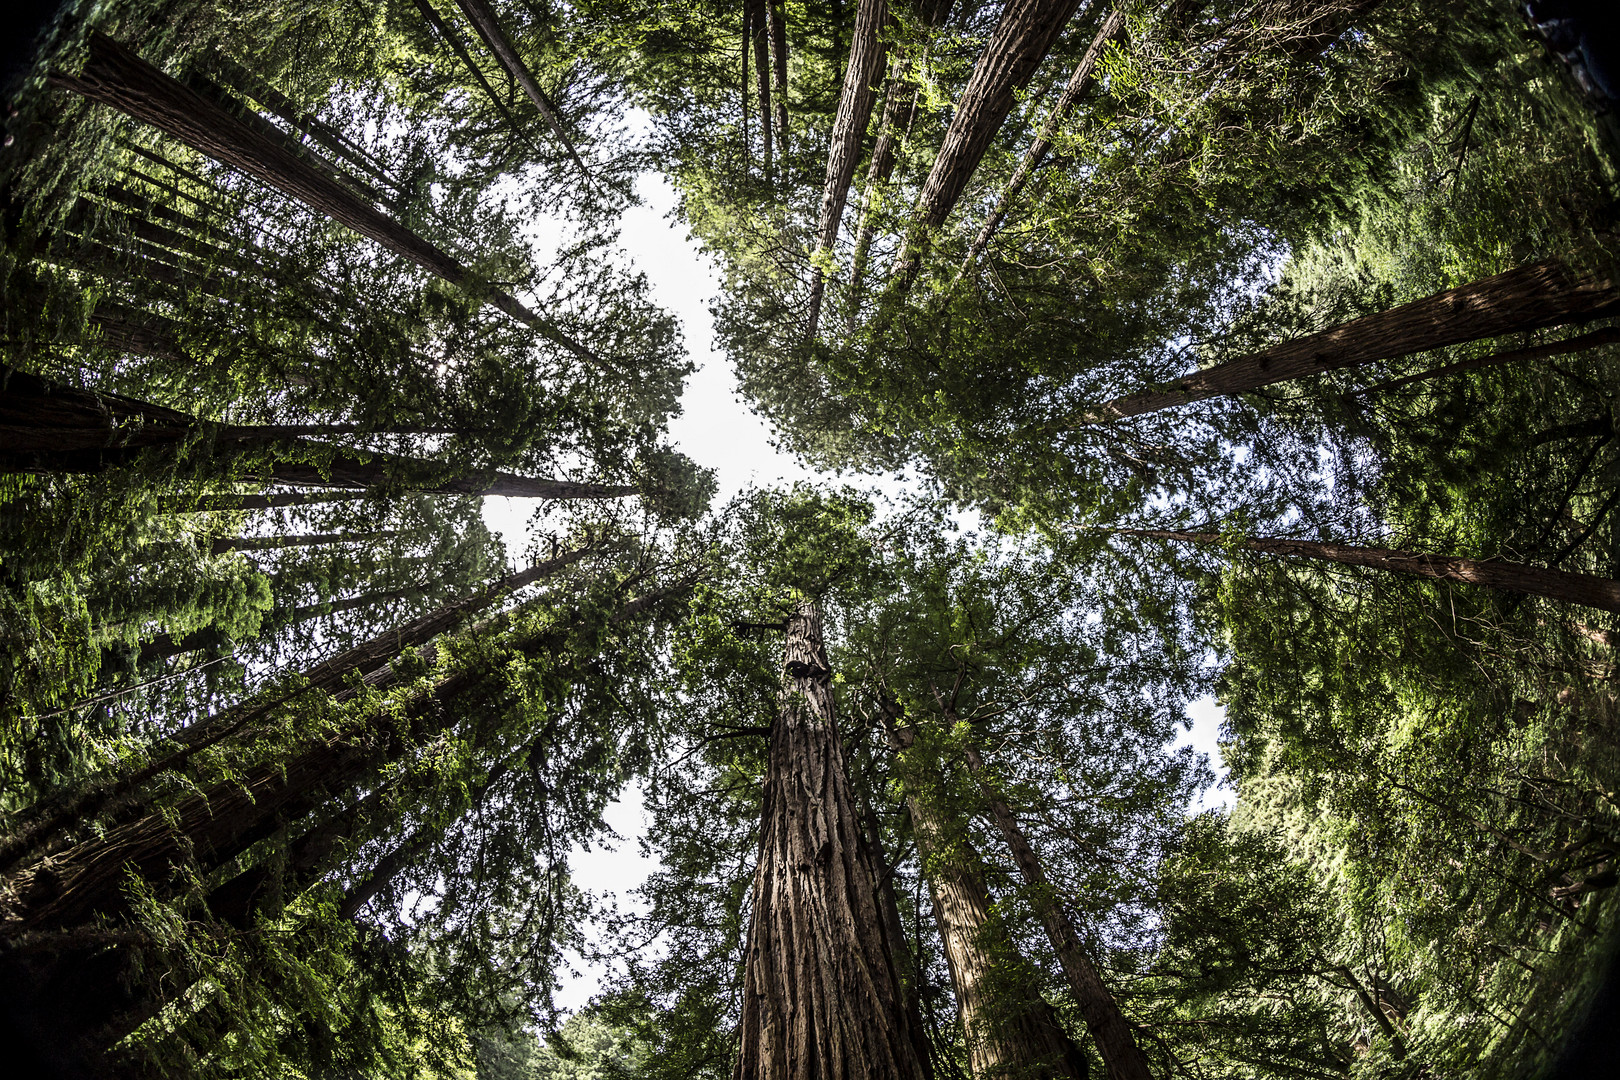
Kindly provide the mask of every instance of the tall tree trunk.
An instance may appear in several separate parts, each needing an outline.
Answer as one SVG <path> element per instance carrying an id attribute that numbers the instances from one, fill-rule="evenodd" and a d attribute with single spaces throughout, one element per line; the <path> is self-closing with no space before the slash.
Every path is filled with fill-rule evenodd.
<path id="1" fill-rule="evenodd" d="M 860 149 L 875 99 L 874 83 L 882 70 L 886 50 L 878 36 L 888 18 L 888 0 L 860 0 L 846 69 L 830 142 L 817 234 L 816 262 L 813 268 L 806 338 L 813 341 L 817 334 L 825 284 L 820 259 L 829 256 L 836 242 L 847 198 L 860 157 Z"/>
<path id="2" fill-rule="evenodd" d="M 513 77 L 546 121 L 555 136 L 561 143 L 583 177 L 589 183 L 595 183 L 565 130 L 557 106 L 544 92 L 528 67 L 504 33 L 493 10 L 482 0 L 456 0 L 457 5 L 472 24 L 505 70 Z"/>
<path id="3" fill-rule="evenodd" d="M 221 512 L 273 509 L 365 500 L 372 497 L 374 493 L 364 490 L 341 490 L 337 491 L 300 491 L 265 494 L 231 494 L 203 496 L 193 503 L 170 511 L 174 513 Z"/>
<path id="4" fill-rule="evenodd" d="M 468 597 L 426 613 L 304 671 L 293 687 L 265 693 L 175 731 L 166 740 L 178 749 L 156 757 L 143 766 L 105 783 L 76 788 L 66 799 L 52 800 L 28 811 L 25 824 L 0 840 L 0 873 L 9 873 L 19 860 L 31 854 L 50 837 L 74 823 L 89 820 L 125 799 L 159 774 L 181 769 L 191 757 L 267 718 L 276 709 L 308 693 L 336 693 L 352 674 L 369 679 L 407 649 L 417 648 L 463 625 L 467 620 L 526 587 L 554 575 L 601 547 L 593 540 L 584 545 L 502 579 Z"/>
<path id="5" fill-rule="evenodd" d="M 163 73 L 112 39 L 96 31 L 89 40 L 89 59 L 80 75 L 52 74 L 49 83 L 116 109 L 221 162 L 234 167 L 362 234 L 394 253 L 456 285 L 488 296 L 488 302 L 594 365 L 601 366 L 600 358 L 507 294 L 494 289 L 451 256 L 381 212 L 277 142 L 262 136 L 218 105 Z"/>
<path id="6" fill-rule="evenodd" d="M 961 96 L 919 198 L 912 234 L 895 274 L 897 291 L 904 292 L 920 269 L 922 256 L 930 242 L 930 233 L 945 222 L 1014 104 L 1017 91 L 1027 84 L 1081 0 L 1009 0 Z"/>
<path id="7" fill-rule="evenodd" d="M 1609 280 L 1574 275 L 1559 261 L 1543 261 L 1486 278 L 1208 368 L 1153 389 L 1113 399 L 1083 418 L 1077 426 L 1089 426 L 1214 397 L 1254 391 L 1269 385 L 1484 338 L 1620 313 L 1620 291 Z"/>
<path id="8" fill-rule="evenodd" d="M 132 871 L 164 897 L 173 886 L 175 869 L 188 865 L 205 874 L 219 868 L 286 823 L 292 823 L 409 754 L 454 723 L 462 713 L 455 703 L 461 695 L 482 689 L 490 672 L 487 662 L 476 662 L 439 675 L 428 688 L 361 720 L 337 734 L 319 738 L 287 756 L 247 768 L 238 776 L 179 798 L 175 804 L 121 824 L 44 862 L 28 866 L 11 877 L 11 905 L 0 916 L 0 942 L 14 941 L 28 933 L 81 926 L 98 917 L 122 915 L 127 904 L 124 882 Z M 563 620 L 510 642 L 527 657 L 557 650 L 566 642 L 571 621 Z M 612 618 L 617 622 L 637 617 L 673 591 L 666 587 L 622 605 Z"/>
<path id="9" fill-rule="evenodd" d="M 1453 556 L 1292 539 L 1231 537 L 1216 533 L 1117 528 L 1104 530 L 1111 534 L 1227 546 L 1293 558 L 1308 558 L 1433 579 L 1472 584 L 1620 613 L 1620 580 L 1497 560 L 1478 560 Z"/>
<path id="10" fill-rule="evenodd" d="M 788 84 L 788 46 L 785 22 L 785 0 L 765 0 L 769 16 L 775 128 L 779 156 L 785 166 L 788 149 L 787 88 Z"/>
<path id="11" fill-rule="evenodd" d="M 746 21 L 752 35 L 755 78 L 762 137 L 762 165 L 765 178 L 769 180 L 773 175 L 773 134 L 772 129 L 769 48 L 769 16 L 767 10 L 768 0 L 744 0 L 747 12 Z"/>
<path id="12" fill-rule="evenodd" d="M 210 554 L 221 554 L 233 551 L 267 551 L 369 541 L 403 535 L 403 530 L 383 530 L 378 531 L 355 533 L 322 533 L 272 536 L 224 537 L 214 540 L 210 546 Z"/>
<path id="13" fill-rule="evenodd" d="M 60 1064 L 62 1077 L 116 1077 L 109 1058 L 111 1044 L 163 1004 L 159 995 L 134 984 L 139 962 L 128 947 L 141 948 L 145 934 L 102 928 L 96 917 L 118 916 L 126 909 L 123 883 L 130 872 L 140 876 L 159 897 L 169 895 L 177 883 L 170 874 L 189 863 L 207 873 L 276 831 L 282 814 L 291 822 L 337 796 L 372 767 L 419 746 L 457 712 L 454 698 L 479 686 L 483 672 L 464 670 L 445 676 L 427 693 L 409 701 L 403 715 L 320 742 L 284 762 L 247 770 L 237 782 L 219 785 L 180 801 L 169 813 L 160 812 L 114 828 L 105 835 L 12 878 L 9 908 L 0 915 L 0 1003 L 8 1007 L 4 1019 L 20 1040 L 13 1053 L 41 1052 Z M 674 590 L 691 587 L 691 577 L 622 605 L 613 621 L 638 617 Z M 565 639 L 561 631 L 542 632 L 518 645 L 531 655 L 557 647 Z M 96 974 L 90 981 L 75 976 L 80 970 Z M 231 893 L 215 896 L 227 908 Z"/>
<path id="14" fill-rule="evenodd" d="M 1090 87 L 1090 77 L 1106 43 L 1122 29 L 1124 22 L 1122 14 L 1117 8 L 1109 10 L 1089 47 L 1054 105 L 1035 142 L 1030 146 L 962 262 L 959 273 L 966 274 L 984 251 L 1005 217 L 1009 208 L 1032 176 L 1043 164 L 1062 124 Z"/>
<path id="15" fill-rule="evenodd" d="M 909 131 L 916 111 L 919 89 L 910 77 L 915 57 L 906 53 L 890 53 L 893 57 L 878 134 L 871 156 L 858 212 L 858 223 L 852 256 L 847 313 L 847 327 L 853 331 L 857 321 L 865 272 L 874 231 L 877 198 L 881 187 L 889 181 L 895 161 L 895 145 Z M 924 0 L 920 13 L 929 28 L 938 28 L 948 16 L 954 0 Z"/>
<path id="16" fill-rule="evenodd" d="M 277 459 L 268 465 L 262 479 L 287 485 L 371 489 L 396 484 L 425 492 L 561 499 L 612 499 L 636 494 L 637 487 L 532 478 L 491 469 L 445 478 L 446 467 L 432 461 L 382 453 L 362 454 L 288 437 L 299 428 L 264 429 L 203 424 L 175 410 L 119 395 L 79 390 L 0 365 L 0 471 L 43 473 L 97 473 L 129 463 L 148 452 L 176 453 L 201 436 L 212 435 L 210 453 L 226 457 L 257 449 L 284 448 L 286 452 L 321 462 Z"/>
<path id="17" fill-rule="evenodd" d="M 1041 864 L 1008 805 L 990 787 L 984 762 L 976 747 L 966 746 L 966 757 L 969 767 L 987 793 L 992 814 L 1030 891 L 1049 941 L 1062 966 L 1076 1002 L 1103 1059 L 1110 1080 L 1152 1080 L 1152 1074 L 1125 1017 L 1085 953 L 1082 942 L 1047 879 Z"/>
<path id="18" fill-rule="evenodd" d="M 518 138 L 526 138 L 525 132 L 472 57 L 457 31 L 438 13 L 429 0 L 415 0 L 416 5 L 423 18 L 445 43 L 483 91 L 498 114 Z"/>
<path id="19" fill-rule="evenodd" d="M 1533 346 L 1498 352 L 1437 367 L 1361 389 L 1350 396 L 1358 397 L 1377 395 L 1413 384 L 1473 370 L 1568 354 L 1614 343 L 1620 342 L 1620 327 L 1605 327 L 1591 332 Z"/>
<path id="20" fill-rule="evenodd" d="M 906 799 L 919 854 L 925 866 L 938 924 L 955 991 L 971 1069 L 975 1077 L 1017 1076 L 1050 1080 L 1085 1080 L 1089 1072 L 1083 1055 L 1066 1034 L 1051 1007 L 1029 983 L 1016 947 L 993 912 L 979 857 L 965 837 L 952 837 L 946 822 L 946 810 L 912 783 L 906 783 Z M 914 730 L 897 722 L 893 711 L 887 716 L 890 745 L 912 772 L 937 772 L 938 762 L 917 762 Z"/>
<path id="21" fill-rule="evenodd" d="M 763 798 L 759 860 L 753 887 L 735 1080 L 922 1080 L 927 1074 L 906 1016 L 904 992 L 876 884 L 877 878 L 854 805 L 835 717 L 830 672 L 822 640 L 820 611 L 814 603 L 804 602 L 788 622 L 782 698 L 773 728 Z"/>

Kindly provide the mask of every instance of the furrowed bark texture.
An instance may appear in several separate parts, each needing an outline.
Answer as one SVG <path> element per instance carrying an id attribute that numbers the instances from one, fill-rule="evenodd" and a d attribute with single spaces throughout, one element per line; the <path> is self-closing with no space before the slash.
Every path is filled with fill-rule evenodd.
<path id="1" fill-rule="evenodd" d="M 1013 106 L 1017 91 L 1026 85 L 1079 4 L 1079 0 L 1009 0 L 964 89 L 920 195 L 913 234 L 896 275 L 903 289 L 915 278 L 930 231 L 944 224 Z"/>
<path id="2" fill-rule="evenodd" d="M 558 107 L 544 92 L 520 55 L 502 30 L 494 11 L 482 0 L 456 0 L 457 5 L 472 24 L 505 70 L 511 75 L 540 113 L 575 165 L 587 182 L 592 182 L 592 178 L 563 127 Z"/>
<path id="3" fill-rule="evenodd" d="M 971 1070 L 975 1077 L 1015 1076 L 1046 1080 L 1085 1080 L 1089 1071 L 1084 1057 L 1061 1026 L 1051 1006 L 1018 973 L 1008 972 L 1007 965 L 1021 962 L 1014 944 L 994 915 L 979 856 L 965 839 L 951 836 L 943 808 L 915 790 L 907 790 L 906 800 L 918 849 L 927 874 L 937 922 L 953 982 Z M 897 754 L 913 758 L 914 731 L 891 722 L 889 729 L 890 744 Z"/>
<path id="4" fill-rule="evenodd" d="M 885 51 L 878 34 L 889 17 L 887 0 L 861 0 L 858 8 L 850 52 L 830 141 L 818 226 L 817 254 L 830 252 L 836 242 L 849 191 L 859 160 L 862 139 L 868 126 L 876 95 L 874 84 L 883 68 Z M 806 337 L 816 338 L 825 286 L 823 271 L 818 265 L 813 272 Z"/>
<path id="5" fill-rule="evenodd" d="M 1574 275 L 1558 261 L 1544 261 L 1455 288 L 1200 371 L 1154 389 L 1114 399 L 1083 420 L 1081 427 L 1139 415 L 1213 397 L 1238 394 L 1282 382 L 1503 334 L 1527 331 L 1620 312 L 1620 291 L 1610 281 Z"/>
<path id="6" fill-rule="evenodd" d="M 1129 1024 L 1108 989 L 1089 960 L 1079 936 L 1052 889 L 1041 864 L 1008 805 L 988 787 L 984 762 L 976 747 L 966 747 L 967 764 L 988 793 L 991 813 L 1032 895 L 1050 944 L 1056 953 L 1088 1029 L 1102 1057 L 1110 1080 L 1154 1080 Z"/>
<path id="7" fill-rule="evenodd" d="M 99 32 L 91 35 L 88 61 L 79 77 L 53 74 L 50 83 L 116 109 L 225 164 L 238 169 L 339 222 L 432 273 L 474 293 L 483 292 L 491 305 L 531 326 L 547 338 L 599 366 L 599 358 L 506 293 L 491 289 L 455 258 L 381 212 L 353 192 L 329 178 L 277 141 L 258 133 L 220 106 L 163 73 L 117 42 Z"/>
<path id="8" fill-rule="evenodd" d="M 759 860 L 754 883 L 735 1080 L 922 1080 L 927 1075 L 904 1006 L 904 993 L 894 960 L 898 943 L 890 940 L 877 890 L 877 880 L 851 792 L 835 718 L 830 672 L 822 640 L 820 611 L 806 602 L 788 622 L 784 683 L 779 714 L 773 727 L 763 803 Z"/>
<path id="9" fill-rule="evenodd" d="M 1620 581 L 1613 579 L 1516 563 L 1291 539 L 1258 538 L 1232 539 L 1219 534 L 1140 529 L 1111 529 L 1112 534 L 1204 544 L 1231 544 L 1244 549 L 1295 558 L 1309 558 L 1434 579 L 1478 585 L 1620 613 Z"/>
<path id="10" fill-rule="evenodd" d="M 983 253 L 1004 219 L 1010 206 L 1018 197 L 1032 175 L 1045 162 L 1060 127 L 1090 87 L 1090 77 L 1105 46 L 1123 27 L 1123 17 L 1116 8 L 1108 13 L 1092 42 L 1053 107 L 1036 140 L 1029 148 L 964 259 L 959 272 L 965 274 Z"/>

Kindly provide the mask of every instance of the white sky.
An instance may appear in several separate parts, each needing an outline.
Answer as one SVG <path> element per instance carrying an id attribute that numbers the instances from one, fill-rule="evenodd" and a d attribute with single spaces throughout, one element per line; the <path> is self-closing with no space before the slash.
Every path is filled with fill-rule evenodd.
<path id="1" fill-rule="evenodd" d="M 686 384 L 682 414 L 670 426 L 671 441 L 700 465 L 717 469 L 717 507 L 751 484 L 761 487 L 832 477 L 806 469 L 797 460 L 772 448 L 769 426 L 741 402 L 735 376 L 723 358 L 713 350 L 713 324 L 708 304 L 719 292 L 719 277 L 687 232 L 669 217 L 675 203 L 675 191 L 665 179 L 646 173 L 637 187 L 644 203 L 625 212 L 620 243 L 636 267 L 648 275 L 653 301 L 683 321 L 686 346 L 697 369 Z M 593 894 L 610 896 L 623 907 L 658 863 L 639 855 L 636 840 L 646 831 L 640 790 L 632 786 L 606 813 L 607 824 L 623 839 L 610 850 L 574 850 L 569 859 L 575 884 Z M 501 535 L 514 562 L 522 560 L 533 500 L 486 497 L 483 516 L 490 528 Z M 1226 774 L 1216 743 L 1223 710 L 1207 696 L 1188 707 L 1192 730 L 1177 741 L 1207 755 L 1219 778 Z M 581 971 L 555 995 L 559 1008 L 579 1010 L 599 988 L 604 973 L 600 968 L 575 964 Z M 1191 810 L 1232 804 L 1232 791 L 1218 785 L 1203 792 Z M 892 495 L 903 486 L 889 477 L 863 476 L 843 478 L 859 487 L 874 487 Z M 554 223 L 540 222 L 533 229 L 540 250 L 555 248 L 558 230 Z"/>

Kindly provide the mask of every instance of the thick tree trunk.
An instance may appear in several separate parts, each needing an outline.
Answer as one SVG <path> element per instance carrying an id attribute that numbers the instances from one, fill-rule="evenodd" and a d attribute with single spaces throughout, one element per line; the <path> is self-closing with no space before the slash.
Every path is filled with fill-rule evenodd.
<path id="1" fill-rule="evenodd" d="M 283 445 L 289 453 L 320 461 L 276 460 L 268 465 L 262 479 L 291 486 L 373 489 L 398 484 L 412 490 L 444 494 L 494 495 L 556 499 L 612 499 L 637 494 L 637 487 L 534 478 L 493 470 L 446 478 L 444 465 L 426 460 L 381 453 L 356 453 L 289 437 L 304 428 L 252 428 L 203 424 L 174 410 L 114 394 L 93 392 L 58 384 L 0 365 L 0 472 L 95 473 L 130 463 L 149 451 L 177 453 L 206 434 L 213 436 L 206 452 L 223 457 Z"/>
<path id="2" fill-rule="evenodd" d="M 1086 52 L 1054 105 L 1035 142 L 1031 145 L 962 262 L 959 273 L 966 274 L 985 250 L 1004 219 L 1010 207 L 1034 173 L 1045 161 L 1060 127 L 1091 85 L 1090 76 L 1107 42 L 1123 28 L 1123 15 L 1116 8 L 1109 11 Z"/>
<path id="3" fill-rule="evenodd" d="M 953 982 L 971 1070 L 975 1077 L 1015 1076 L 1046 1080 L 1086 1080 L 1088 1069 L 1083 1055 L 1064 1031 L 1051 1007 L 1029 983 L 1014 943 L 993 913 L 979 857 L 965 838 L 951 836 L 944 809 L 909 783 L 906 798 L 919 854 L 926 868 L 936 917 Z M 914 758 L 914 732 L 889 718 L 889 739 L 897 755 Z M 912 769 L 938 767 L 910 761 Z"/>
<path id="4" fill-rule="evenodd" d="M 300 201 L 451 283 L 488 296 L 490 304 L 536 329 L 542 335 L 598 366 L 602 363 L 595 354 L 548 323 L 508 294 L 494 290 L 451 256 L 397 222 L 272 139 L 265 138 L 218 105 L 163 73 L 111 38 L 96 32 L 90 38 L 88 60 L 81 75 L 52 74 L 50 83 L 112 107 L 221 162 L 234 167 Z"/>
<path id="5" fill-rule="evenodd" d="M 831 135 L 819 216 L 816 255 L 823 258 L 831 252 L 836 242 L 848 195 L 860 157 L 861 143 L 869 123 L 875 97 L 874 83 L 882 69 L 886 51 L 878 35 L 888 18 L 888 0 L 860 0 L 849 57 Z M 823 270 L 818 263 L 813 267 L 806 338 L 816 338 L 825 285 Z"/>
<path id="6" fill-rule="evenodd" d="M 966 747 L 967 764 L 986 791 L 994 818 L 1032 895 L 1050 943 L 1060 961 L 1077 1004 L 1102 1057 L 1111 1080 L 1152 1080 L 1152 1074 L 1127 1021 L 1087 956 L 1079 936 L 1050 885 L 1041 864 L 1008 805 L 989 787 L 984 762 L 976 747 Z"/>
<path id="7" fill-rule="evenodd" d="M 877 878 L 854 805 L 834 713 L 832 678 L 822 641 L 820 609 L 806 601 L 789 621 L 780 711 L 773 727 L 763 799 L 759 861 L 753 887 L 735 1080 L 922 1080 L 927 1074 L 906 1016 L 904 992 L 876 885 Z"/>
<path id="8" fill-rule="evenodd" d="M 1608 280 L 1574 275 L 1556 260 L 1521 267 L 1196 372 L 1168 384 L 1108 401 L 1075 426 L 1094 425 L 1218 396 L 1235 395 L 1286 381 L 1480 339 L 1620 313 L 1620 290 Z"/>
<path id="9" fill-rule="evenodd" d="M 903 291 L 917 275 L 931 232 L 945 222 L 1014 104 L 1017 92 L 1027 83 L 1078 6 L 1080 0 L 1009 0 L 961 96 L 918 200 L 913 234 L 896 272 L 897 287 Z"/>
<path id="10" fill-rule="evenodd" d="M 1228 537 L 1218 533 L 1141 529 L 1107 529 L 1110 534 L 1226 546 L 1294 558 L 1308 558 L 1433 579 L 1472 584 L 1620 613 L 1620 580 L 1496 560 L 1480 560 L 1451 556 L 1292 539 Z"/>
<path id="11" fill-rule="evenodd" d="M 493 10 L 482 0 L 456 0 L 457 5 L 472 24 L 505 70 L 512 76 L 541 114 L 580 172 L 587 182 L 595 183 L 563 127 L 559 109 L 544 92 L 528 67 L 504 33 Z"/>

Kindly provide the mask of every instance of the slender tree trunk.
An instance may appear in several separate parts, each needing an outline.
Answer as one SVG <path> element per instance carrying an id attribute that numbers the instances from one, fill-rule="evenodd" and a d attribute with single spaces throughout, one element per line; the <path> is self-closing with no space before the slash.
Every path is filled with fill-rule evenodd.
<path id="1" fill-rule="evenodd" d="M 1102 1057 L 1111 1080 L 1152 1080 L 1152 1074 L 1127 1021 L 1087 956 L 1079 936 L 1050 885 L 1041 864 L 1008 805 L 989 786 L 986 767 L 976 747 L 965 748 L 968 765 L 988 795 L 992 814 L 1032 895 L 1049 941 L 1060 961 L 1077 1004 Z"/>
<path id="2" fill-rule="evenodd" d="M 952 977 L 971 1070 L 975 1077 L 1014 1076 L 1055 1080 L 1085 1080 L 1088 1071 L 1084 1056 L 1068 1037 L 1050 1006 L 1030 984 L 1014 943 L 993 913 L 979 857 L 965 838 L 951 836 L 944 809 L 910 783 L 905 794 L 919 853 L 926 868 L 936 917 Z M 937 761 L 925 764 L 915 761 L 915 732 L 887 716 L 890 745 L 913 769 L 937 770 Z"/>
<path id="3" fill-rule="evenodd" d="M 789 621 L 780 711 L 773 727 L 763 798 L 759 860 L 753 887 L 735 1080 L 922 1080 L 927 1074 L 908 1022 L 903 985 L 895 966 L 897 943 L 889 939 L 873 867 L 854 804 L 834 713 L 832 678 L 822 641 L 820 609 L 806 601 Z"/>
<path id="4" fill-rule="evenodd" d="M 912 236 L 896 272 L 897 291 L 905 291 L 920 270 L 922 254 L 930 243 L 929 234 L 945 222 L 1014 104 L 1017 92 L 1029 81 L 1079 4 L 1079 0 L 1009 0 L 963 92 L 919 198 Z"/>
<path id="5" fill-rule="evenodd" d="M 1123 15 L 1116 8 L 1109 11 L 1093 40 L 1052 109 L 1035 142 L 1031 145 L 962 262 L 959 273 L 966 274 L 984 251 L 1005 218 L 1008 210 L 1029 180 L 1045 161 L 1061 126 L 1091 85 L 1090 77 L 1106 43 L 1123 28 Z"/>
<path id="6" fill-rule="evenodd" d="M 230 494 L 201 497 L 193 504 L 170 511 L 176 513 L 209 512 L 222 512 L 273 509 L 365 500 L 373 497 L 373 492 L 362 490 L 340 490 L 331 492 L 302 491 L 265 494 Z"/>
<path id="7" fill-rule="evenodd" d="M 544 92 L 520 55 L 501 29 L 495 13 L 483 0 L 456 0 L 457 5 L 472 24 L 505 70 L 513 77 L 543 117 L 582 175 L 588 183 L 595 183 L 563 126 L 558 108 Z"/>
<path id="8" fill-rule="evenodd" d="M 1430 369 L 1407 376 L 1377 384 L 1355 392 L 1352 396 L 1370 396 L 1383 393 L 1413 384 L 1467 371 L 1568 354 L 1620 342 L 1620 327 L 1606 327 L 1591 332 L 1535 346 L 1502 351 Z"/>
<path id="9" fill-rule="evenodd" d="M 1241 394 L 1282 382 L 1466 342 L 1604 316 L 1620 312 L 1620 290 L 1607 280 L 1575 276 L 1560 262 L 1546 261 L 1514 269 L 1211 367 L 1156 388 L 1113 399 L 1083 419 L 1078 426 L 1094 425 L 1218 396 Z"/>
<path id="10" fill-rule="evenodd" d="M 518 138 L 525 138 L 525 132 L 474 60 L 454 27 L 444 20 L 428 0 L 415 0 L 416 5 L 423 18 L 445 43 L 483 91 L 498 114 Z"/>
<path id="11" fill-rule="evenodd" d="M 1109 534 L 1234 547 L 1293 558 L 1309 558 L 1432 579 L 1467 583 L 1620 613 L 1620 580 L 1503 561 L 1486 560 L 1292 539 L 1227 537 L 1217 533 L 1140 529 L 1108 529 Z"/>
<path id="12" fill-rule="evenodd" d="M 445 252 L 386 215 L 273 140 L 261 136 L 220 106 L 161 72 L 112 39 L 98 32 L 91 35 L 88 61 L 79 77 L 53 73 L 49 83 L 112 107 L 221 162 L 230 165 L 300 201 L 451 283 L 488 296 L 488 302 L 593 364 L 602 365 L 594 353 L 555 328 L 508 294 L 493 289 Z"/>
<path id="13" fill-rule="evenodd" d="M 756 86 L 762 138 L 762 165 L 765 178 L 769 180 L 773 175 L 773 141 L 769 60 L 769 16 L 767 10 L 767 0 L 744 0 L 745 7 L 750 13 L 746 18 L 752 35 Z"/>
<path id="14" fill-rule="evenodd" d="M 431 461 L 381 453 L 360 454 L 289 437 L 301 428 L 282 427 L 265 429 L 203 424 L 174 410 L 114 394 L 93 392 L 57 384 L 14 369 L 0 367 L 0 471 L 42 473 L 97 473 L 129 463 L 148 451 L 177 453 L 205 433 L 213 436 L 209 453 L 226 456 L 273 447 L 319 462 L 277 459 L 268 465 L 263 479 L 293 486 L 375 488 L 396 484 L 426 492 L 562 499 L 611 499 L 636 494 L 637 487 L 533 478 L 490 469 L 445 479 L 445 466 Z"/>
<path id="15" fill-rule="evenodd" d="M 858 212 L 858 224 L 853 248 L 846 324 L 853 331 L 857 321 L 866 267 L 874 231 L 877 202 L 881 188 L 889 181 L 895 162 L 895 145 L 909 131 L 916 111 L 919 90 L 910 77 L 915 58 L 908 54 L 892 54 L 891 67 L 878 134 L 871 156 Z M 925 24 L 932 28 L 938 28 L 949 15 L 954 0 L 925 0 L 921 12 Z"/>
<path id="16" fill-rule="evenodd" d="M 888 19 L 888 0 L 860 0 L 837 112 L 834 119 L 820 209 L 816 255 L 819 259 L 813 269 L 806 337 L 813 341 L 817 334 L 825 284 L 819 260 L 830 254 L 836 242 L 848 194 L 860 157 L 860 149 L 875 99 L 874 83 L 883 68 L 885 50 L 878 36 Z"/>
<path id="17" fill-rule="evenodd" d="M 369 173 L 398 192 L 403 192 L 402 186 L 374 156 L 313 114 L 308 112 L 254 73 L 224 54 L 215 54 L 207 61 L 221 77 L 232 83 L 238 92 L 251 97 L 301 135 L 309 138 L 332 154 Z"/>
<path id="18" fill-rule="evenodd" d="M 407 649 L 423 646 L 522 589 L 552 576 L 601 547 L 593 541 L 498 581 L 468 597 L 412 619 L 303 672 L 294 686 L 262 694 L 175 731 L 166 740 L 177 748 L 120 777 L 101 784 L 76 789 L 67 799 L 51 801 L 28 814 L 27 824 L 0 840 L 0 873 L 8 873 L 49 838 L 75 823 L 89 820 L 116 805 L 158 775 L 183 768 L 192 756 L 248 729 L 280 707 L 307 693 L 336 693 L 352 674 L 369 680 Z"/>
<path id="19" fill-rule="evenodd" d="M 770 47 L 772 62 L 775 131 L 780 158 L 785 164 L 788 150 L 787 87 L 788 83 L 788 47 L 785 23 L 785 0 L 765 0 L 768 11 L 770 31 Z"/>
<path id="20" fill-rule="evenodd" d="M 360 533 L 323 533 L 273 536 L 225 537 L 214 540 L 210 546 L 210 553 L 219 554 L 234 551 L 258 551 L 277 550 L 369 541 L 403 535 L 402 530 L 384 530 Z"/>
<path id="21" fill-rule="evenodd" d="M 98 916 L 117 916 L 126 910 L 125 880 L 131 871 L 163 895 L 170 891 L 174 870 L 188 864 L 204 875 L 222 866 L 286 823 L 291 823 L 417 749 L 458 720 L 457 698 L 482 687 L 490 672 L 485 664 L 476 663 L 441 674 L 429 688 L 334 735 L 320 738 L 284 758 L 252 766 L 234 778 L 180 798 L 175 804 L 129 821 L 12 876 L 12 903 L 0 918 L 0 942 L 13 941 L 28 933 L 84 925 Z M 511 643 L 529 657 L 557 650 L 567 639 L 568 623 L 557 623 Z M 620 606 L 615 622 L 637 617 L 671 592 L 663 588 Z"/>

